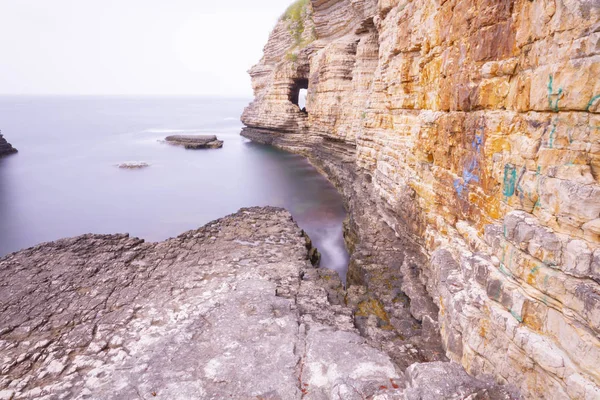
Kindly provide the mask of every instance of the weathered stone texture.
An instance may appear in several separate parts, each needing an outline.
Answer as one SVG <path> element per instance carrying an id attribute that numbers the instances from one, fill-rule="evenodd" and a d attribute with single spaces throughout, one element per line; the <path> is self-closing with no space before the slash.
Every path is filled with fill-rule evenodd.
<path id="1" fill-rule="evenodd" d="M 5 138 L 0 133 L 0 157 L 6 155 L 11 154 L 17 152 L 17 150 L 13 148 L 11 144 L 7 142 Z"/>
<path id="2" fill-rule="evenodd" d="M 499 382 L 512 382 L 529 398 L 600 399 L 600 3 L 592 0 L 446 0 L 314 1 L 306 7 L 305 18 L 316 26 L 317 40 L 294 50 L 294 60 L 268 53 L 279 38 L 272 36 L 260 63 L 251 70 L 256 98 L 243 114 L 245 136 L 307 155 L 346 195 L 351 216 L 348 237 L 358 249 L 350 266 L 350 294 L 364 286 L 388 311 L 394 304 L 386 300 L 386 289 L 372 278 L 375 270 L 403 275 L 412 269 L 394 269 L 392 257 L 376 263 L 368 260 L 400 244 L 418 266 L 418 276 L 439 309 L 440 330 L 446 354 L 474 375 L 493 374 Z M 306 115 L 288 100 L 294 79 L 309 77 Z M 384 231 L 374 219 L 382 220 L 398 237 L 398 243 L 386 245 L 368 238 Z M 425 301 L 405 287 L 401 288 L 412 300 Z"/>
<path id="3" fill-rule="evenodd" d="M 344 305 L 342 285 L 336 272 L 313 267 L 309 261 L 310 239 L 298 228 L 287 211 L 274 208 L 249 208 L 163 242 L 150 244 L 126 235 L 86 235 L 44 244 L 0 258 L 0 399 L 223 399 L 365 399 L 403 399 L 405 390 L 436 394 L 428 399 L 445 399 L 464 394 L 494 399 L 508 399 L 510 394 L 490 382 L 464 376 L 454 379 L 457 364 L 446 362 L 415 364 L 408 381 L 386 353 L 369 344 L 353 325 L 352 310 Z M 421 379 L 435 373 L 441 377 L 433 382 Z"/>
<path id="4" fill-rule="evenodd" d="M 359 393 L 371 394 L 400 377 L 387 356 L 365 344 L 352 325 L 349 310 L 328 301 L 328 292 L 342 291 L 339 279 L 329 271 L 314 269 L 308 261 L 307 239 L 286 210 L 267 208 L 251 208 L 213 222 L 202 228 L 160 243 L 148 243 L 123 235 L 87 235 L 45 244 L 0 258 L 1 350 L 0 398 L 7 398 L 229 398 L 312 398 L 322 392 L 328 394 L 352 383 Z M 321 365 L 339 372 L 314 377 L 315 371 Z M 327 277 L 327 288 L 317 283 Z"/>

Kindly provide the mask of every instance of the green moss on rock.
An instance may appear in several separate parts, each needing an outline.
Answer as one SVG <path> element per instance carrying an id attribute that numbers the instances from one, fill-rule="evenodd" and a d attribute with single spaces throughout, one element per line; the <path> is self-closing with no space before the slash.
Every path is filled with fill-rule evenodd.
<path id="1" fill-rule="evenodd" d="M 287 8 L 281 19 L 288 22 L 288 28 L 295 41 L 295 48 L 300 47 L 300 49 L 316 39 L 316 32 L 314 28 L 311 31 L 311 36 L 307 41 L 306 37 L 303 41 L 303 36 L 305 29 L 305 18 L 311 18 L 310 0 L 297 0 Z"/>

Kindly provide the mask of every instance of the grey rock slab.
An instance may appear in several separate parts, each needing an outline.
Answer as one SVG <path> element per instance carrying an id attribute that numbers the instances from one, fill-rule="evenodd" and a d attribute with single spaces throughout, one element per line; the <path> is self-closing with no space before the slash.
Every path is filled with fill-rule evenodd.
<path id="1" fill-rule="evenodd" d="M 308 261 L 309 243 L 286 210 L 271 208 L 250 208 L 160 243 L 149 243 L 124 235 L 86 235 L 38 245 L 0 259 L 0 392 L 4 397 L 18 399 L 34 398 L 189 399 L 245 398 L 296 399 L 302 398 L 301 376 L 306 376 L 324 396 L 329 396 L 349 381 L 364 391 L 396 373 L 389 357 L 365 343 L 352 326 L 350 310 L 327 301 L 327 294 L 341 290 L 341 283 L 327 272 L 326 286 L 319 286 L 320 274 Z M 317 364 L 327 367 L 330 362 L 335 375 L 325 373 L 323 378 Z M 316 309 L 297 305 L 312 302 L 320 306 Z"/>
<path id="2" fill-rule="evenodd" d="M 315 325 L 309 331 L 306 338 L 306 354 L 303 358 L 302 373 L 302 389 L 306 399 L 363 399 L 373 395 L 386 388 L 391 388 L 398 385 L 400 377 L 389 357 L 385 354 L 367 345 L 365 339 L 353 332 L 335 330 L 327 326 L 319 326 Z"/>
<path id="3" fill-rule="evenodd" d="M 508 388 L 496 385 L 491 379 L 487 381 L 473 378 L 467 374 L 460 364 L 449 362 L 439 362 L 417 363 L 407 368 L 405 372 L 405 380 L 406 388 L 403 393 L 403 399 L 410 400 L 436 400 L 459 399 L 480 399 L 497 400 L 518 398 L 518 394 L 511 392 Z"/>

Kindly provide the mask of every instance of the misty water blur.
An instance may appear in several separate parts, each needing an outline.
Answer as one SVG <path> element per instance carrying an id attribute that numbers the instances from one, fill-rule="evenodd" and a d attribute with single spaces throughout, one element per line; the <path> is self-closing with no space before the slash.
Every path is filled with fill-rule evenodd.
<path id="1" fill-rule="evenodd" d="M 109 233 L 126 232 L 150 241 L 164 240 L 247 206 L 270 205 L 288 208 L 298 223 L 309 235 L 322 254 L 321 266 L 337 270 L 344 279 L 348 258 L 342 235 L 342 223 L 345 213 L 341 197 L 334 187 L 302 157 L 250 142 L 240 136 L 239 116 L 248 99 L 188 98 L 66 97 L 0 97 L 0 128 L 7 139 L 19 150 L 18 154 L 0 159 L 0 256 L 45 241 L 87 233 Z M 216 134 L 224 143 L 224 148 L 215 150 L 188 150 L 160 142 L 166 135 L 179 134 Z M 122 170 L 114 165 L 126 161 L 145 161 L 151 166 L 140 170 Z"/>

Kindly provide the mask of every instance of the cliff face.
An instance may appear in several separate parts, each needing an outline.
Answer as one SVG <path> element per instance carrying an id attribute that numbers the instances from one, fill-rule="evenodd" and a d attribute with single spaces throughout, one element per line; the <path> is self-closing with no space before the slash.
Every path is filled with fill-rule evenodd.
<path id="1" fill-rule="evenodd" d="M 387 350 L 398 365 L 443 359 L 435 348 L 440 342 L 446 356 L 474 375 L 493 374 L 498 382 L 515 384 L 529 398 L 600 398 L 600 4 L 594 0 L 476 0 L 470 1 L 316 0 L 297 3 L 302 12 L 289 9 L 273 30 L 261 62 L 250 70 L 256 98 L 243 113 L 244 136 L 306 155 L 344 192 L 350 213 L 346 238 L 352 255 L 349 273 L 348 302 L 355 308 L 355 322 L 364 335 Z M 309 88 L 305 113 L 294 102 L 299 88 Z"/>
<path id="2" fill-rule="evenodd" d="M 15 153 L 17 150 L 13 148 L 11 144 L 6 141 L 2 135 L 1 133 L 0 135 L 0 157 L 8 154 Z"/>

